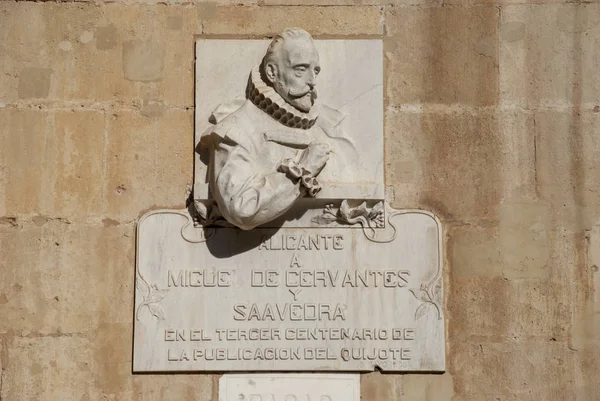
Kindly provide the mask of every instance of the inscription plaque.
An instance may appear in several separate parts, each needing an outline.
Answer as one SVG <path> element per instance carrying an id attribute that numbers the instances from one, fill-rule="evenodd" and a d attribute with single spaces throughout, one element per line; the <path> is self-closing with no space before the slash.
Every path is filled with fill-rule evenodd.
<path id="1" fill-rule="evenodd" d="M 360 378 L 358 374 L 226 374 L 219 379 L 219 401 L 352 401 L 360 401 Z"/>
<path id="2" fill-rule="evenodd" d="M 387 209 L 385 227 L 372 229 L 369 225 L 317 228 L 259 228 L 249 231 L 232 228 L 204 228 L 195 226 L 187 211 L 159 211 L 146 214 L 138 223 L 136 279 L 134 354 L 133 369 L 137 372 L 168 371 L 366 371 L 378 368 L 384 371 L 444 371 L 444 325 L 442 301 L 441 225 L 434 216 L 426 212 Z"/>

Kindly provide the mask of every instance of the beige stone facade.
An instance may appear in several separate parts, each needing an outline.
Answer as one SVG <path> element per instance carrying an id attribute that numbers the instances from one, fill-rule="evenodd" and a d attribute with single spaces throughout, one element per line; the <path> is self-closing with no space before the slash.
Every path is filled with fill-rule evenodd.
<path id="1" fill-rule="evenodd" d="M 289 25 L 303 27 L 318 37 L 383 38 L 385 55 L 385 138 L 386 180 L 396 208 L 422 208 L 436 213 L 445 225 L 446 268 L 447 372 L 442 375 L 383 375 L 377 372 L 361 376 L 363 401 L 410 400 L 439 401 L 594 401 L 600 399 L 600 72 L 600 3 L 553 0 L 364 0 L 227 0 L 211 3 L 194 0 L 83 0 L 74 2 L 1 1 L 0 10 L 0 399 L 4 401 L 37 400 L 191 400 L 216 401 L 218 375 L 135 375 L 131 374 L 135 219 L 150 209 L 183 207 L 193 181 L 194 39 L 199 36 L 253 38 L 269 37 Z"/>

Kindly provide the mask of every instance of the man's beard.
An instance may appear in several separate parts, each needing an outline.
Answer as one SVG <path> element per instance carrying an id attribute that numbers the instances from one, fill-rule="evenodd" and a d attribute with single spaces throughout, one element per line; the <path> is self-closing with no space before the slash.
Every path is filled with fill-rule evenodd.
<path id="1" fill-rule="evenodd" d="M 288 97 L 287 101 L 293 106 L 298 109 L 304 112 L 309 112 L 314 103 L 314 102 L 317 97 L 316 90 L 310 90 L 303 95 L 296 96 L 290 91 L 288 91 Z"/>

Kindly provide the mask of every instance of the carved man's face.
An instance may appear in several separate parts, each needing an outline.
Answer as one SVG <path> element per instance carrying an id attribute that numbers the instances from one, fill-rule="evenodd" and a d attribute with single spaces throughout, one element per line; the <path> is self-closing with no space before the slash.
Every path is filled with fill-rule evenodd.
<path id="1" fill-rule="evenodd" d="M 276 92 L 287 102 L 296 108 L 304 112 L 308 112 L 314 103 L 316 96 L 316 78 L 320 70 L 319 55 L 312 41 L 308 38 L 286 39 L 277 53 L 273 63 L 267 64 L 266 72 L 267 76 L 271 81 Z"/>

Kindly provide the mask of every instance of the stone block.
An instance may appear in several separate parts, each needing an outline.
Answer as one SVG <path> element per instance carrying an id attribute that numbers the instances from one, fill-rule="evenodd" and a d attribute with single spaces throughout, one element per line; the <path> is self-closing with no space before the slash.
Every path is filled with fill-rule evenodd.
<path id="1" fill-rule="evenodd" d="M 81 31 L 91 28 L 100 15 L 100 9 L 90 4 L 70 4 L 11 2 L 4 2 L 0 7 L 0 14 L 5 22 L 0 24 L 3 39 L 3 70 L 8 74 L 0 79 L 2 84 L 8 83 L 8 91 L 2 91 L 0 100 L 7 103 L 21 98 L 35 100 L 41 98 L 53 99 L 71 97 L 78 90 L 87 89 L 101 82 L 98 78 L 98 57 L 93 58 L 81 51 L 77 41 Z M 84 80 L 80 79 L 85 72 L 89 73 L 83 76 Z M 95 76 L 90 75 L 95 72 Z"/>
<path id="2" fill-rule="evenodd" d="M 408 401 L 413 400 L 438 401 L 454 401 L 453 393 L 454 393 L 452 377 L 447 373 L 441 376 L 433 375 L 407 375 L 403 377 L 402 397 L 399 399 Z M 392 396 L 387 399 L 394 399 Z"/>
<path id="3" fill-rule="evenodd" d="M 518 198 L 532 196 L 534 189 L 535 174 L 534 165 L 535 156 L 533 137 L 530 130 L 533 125 L 532 116 L 519 112 L 496 112 L 488 110 L 474 111 L 470 109 L 452 108 L 441 106 L 414 110 L 392 109 L 387 111 L 386 126 L 386 183 L 393 186 L 396 200 L 393 205 L 396 209 L 420 207 L 432 210 L 449 221 L 497 220 L 502 197 Z"/>
<path id="4" fill-rule="evenodd" d="M 456 8 L 434 7 L 429 8 L 411 7 L 389 7 L 385 14 L 386 34 L 384 45 L 385 56 L 388 62 L 387 83 L 387 97 L 389 105 L 433 103 L 450 104 L 459 103 L 476 106 L 496 104 L 498 99 L 498 52 L 497 43 L 499 12 L 496 7 L 460 7 Z"/>
<path id="5" fill-rule="evenodd" d="M 578 270 L 577 278 L 581 289 L 578 294 L 577 301 L 578 306 L 577 311 L 573 317 L 573 347 L 577 349 L 588 347 L 600 347 L 600 319 L 596 318 L 600 313 L 600 223 L 596 223 L 592 229 L 586 232 L 587 245 L 586 243 L 587 253 L 584 268 Z M 597 367 L 600 368 L 600 362 Z"/>
<path id="6" fill-rule="evenodd" d="M 194 165 L 194 115 L 193 110 L 169 110 L 157 121 L 158 139 L 157 137 L 159 167 L 157 173 L 157 188 L 155 200 L 157 205 L 170 208 L 183 208 L 192 185 Z"/>
<path id="7" fill-rule="evenodd" d="M 149 82 L 161 81 L 164 77 L 165 44 L 160 41 L 150 41 L 132 40 L 123 43 L 123 66 L 125 79 L 132 81 Z"/>
<path id="8" fill-rule="evenodd" d="M 450 272 L 451 292 L 448 298 L 450 314 L 449 336 L 462 339 L 466 336 L 486 338 L 490 341 L 521 341 L 535 338 L 541 341 L 568 341 L 572 328 L 572 311 L 576 306 L 571 285 L 580 285 L 579 272 L 581 234 L 572 233 L 557 225 L 552 224 L 552 213 L 547 204 L 510 204 L 506 211 L 502 211 L 499 226 L 477 227 L 467 225 L 454 227 L 448 230 L 448 256 L 451 266 Z M 470 250 L 466 253 L 465 248 L 471 242 Z"/>
<path id="9" fill-rule="evenodd" d="M 97 38 L 88 44 L 88 48 L 95 52 L 94 57 L 110 57 L 112 66 L 102 70 L 114 75 L 113 79 L 109 80 L 108 87 L 102 89 L 102 97 L 109 99 L 115 96 L 129 101 L 138 99 L 145 103 L 151 100 L 160 100 L 168 106 L 193 106 L 194 34 L 199 34 L 196 15 L 192 8 L 186 6 L 170 5 L 163 9 L 151 5 L 137 4 L 126 5 L 114 3 L 105 5 L 103 17 L 98 21 Z M 102 51 L 94 50 L 94 41 L 97 46 L 107 40 L 113 41 L 117 44 Z"/>
<path id="10" fill-rule="evenodd" d="M 449 318 L 448 337 L 454 341 L 461 342 L 470 337 L 483 339 L 494 342 L 533 340 L 544 342 L 567 341 L 570 335 L 571 303 L 559 283 L 541 279 L 529 279 L 509 280 L 500 276 L 494 277 L 480 277 L 456 279 L 451 278 L 452 283 L 448 301 Z M 482 270 L 487 266 L 481 265 Z"/>
<path id="11" fill-rule="evenodd" d="M 128 111 L 115 112 L 109 119 L 108 126 L 107 182 L 106 187 L 107 217 L 119 220 L 129 220 L 137 218 L 142 213 L 152 208 L 185 207 L 187 192 L 191 186 L 193 170 L 193 111 L 168 109 L 164 111 L 154 111 L 146 116 L 138 112 Z"/>
<path id="12" fill-rule="evenodd" d="M 398 399 L 398 395 L 401 394 L 403 383 L 403 376 L 397 375 L 385 375 L 378 372 L 373 372 L 371 373 L 361 374 L 360 384 L 361 386 L 361 400 L 367 401 L 393 400 Z"/>
<path id="13" fill-rule="evenodd" d="M 584 346 L 580 344 L 575 344 L 571 347 L 575 353 L 575 369 L 577 373 L 577 378 L 574 384 L 573 392 L 575 399 L 588 400 L 595 400 L 600 392 L 600 384 L 596 378 L 600 376 L 600 362 L 597 357 L 600 353 L 600 347 L 597 342 L 596 344 L 588 344 Z"/>
<path id="14" fill-rule="evenodd" d="M 349 35 L 353 36 L 368 35 L 383 35 L 382 11 L 379 7 L 365 6 L 346 7 L 342 6 L 334 6 L 321 8 L 300 6 L 242 7 L 218 6 L 209 10 L 204 7 L 199 9 L 198 17 L 202 26 L 202 34 L 218 35 L 271 36 L 277 34 L 290 25 L 290 21 L 294 21 L 293 25 L 306 30 L 317 38 L 322 35 Z"/>
<path id="15" fill-rule="evenodd" d="M 51 68 L 25 67 L 19 75 L 18 97 L 22 99 L 27 98 L 46 98 L 49 92 L 52 72 L 53 72 Z"/>
<path id="16" fill-rule="evenodd" d="M 0 203 L 0 215 L 7 213 L 37 213 L 52 216 L 68 216 L 72 219 L 102 213 L 103 158 L 104 154 L 104 113 L 96 111 L 51 112 L 28 109 L 7 109 L 0 109 L 0 115 L 6 116 L 0 120 L 0 128 L 3 146 L 1 147 L 0 166 L 6 173 L 0 194 L 3 199 Z"/>
<path id="17" fill-rule="evenodd" d="M 453 342 L 452 348 L 450 374 L 452 374 L 456 399 L 465 400 L 512 400 L 516 401 L 559 400 L 573 399 L 574 382 L 573 361 L 574 352 L 568 349 L 567 344 L 559 342 L 544 342 L 536 341 L 515 343 L 511 342 L 485 342 L 474 340 Z"/>
<path id="18" fill-rule="evenodd" d="M 529 108 L 540 107 L 563 107 L 567 105 L 580 106 L 586 104 L 597 105 L 600 101 L 600 79 L 597 73 L 597 65 L 600 58 L 600 4 L 549 4 L 542 7 L 531 5 L 517 5 L 503 8 L 499 31 L 500 43 L 500 103 L 507 105 L 516 105 Z"/>
<path id="19" fill-rule="evenodd" d="M 7 23 L 0 28 L 6 33 L 4 45 L 7 51 L 2 60 L 8 75 L 0 76 L 0 84 L 6 85 L 8 91 L 0 93 L 0 101 L 7 103 L 15 101 L 20 98 L 37 98 L 44 97 L 50 100 L 118 101 L 130 104 L 135 101 L 159 99 L 168 105 L 191 106 L 193 102 L 194 35 L 197 31 L 197 18 L 193 8 L 179 5 L 170 5 L 164 9 L 150 5 L 109 3 L 100 8 L 93 4 L 43 3 L 21 3 L 1 6 L 0 11 L 7 15 Z M 25 28 L 20 22 L 24 20 L 30 21 Z"/>
<path id="20" fill-rule="evenodd" d="M 50 196 L 46 194 L 41 194 L 51 205 L 51 214 L 55 216 L 68 216 L 73 219 L 93 215 L 103 215 L 104 203 L 102 197 L 103 189 L 105 145 L 105 113 L 94 111 L 55 112 L 54 135 L 47 139 L 48 143 L 53 143 L 55 148 L 55 157 L 47 157 L 48 169 L 54 177 L 54 185 Z"/>
<path id="21" fill-rule="evenodd" d="M 156 199 L 157 191 L 161 192 L 157 182 L 157 170 L 168 168 L 169 164 L 167 160 L 158 160 L 158 128 L 155 120 L 144 116 L 137 112 L 129 111 L 121 111 L 113 113 L 108 122 L 107 169 L 106 197 L 107 207 L 107 216 L 117 220 L 133 220 L 144 211 L 157 205 Z"/>
<path id="22" fill-rule="evenodd" d="M 592 228 L 600 218 L 600 194 L 597 190 L 600 184 L 600 145 L 597 139 L 597 134 L 600 127 L 600 113 L 589 110 L 548 110 L 535 112 L 535 127 L 533 131 L 536 139 L 536 183 L 539 197 L 548 203 L 553 216 L 555 225 L 577 232 Z"/>
<path id="23" fill-rule="evenodd" d="M 92 341 L 80 336 L 60 336 L 58 337 L 15 337 L 8 349 L 8 365 L 3 373 L 1 395 L 3 399 L 9 399 L 17 401 L 34 399 L 39 400 L 58 400 L 71 401 L 80 400 L 83 396 L 87 399 L 99 399 L 99 394 L 89 384 L 95 364 L 91 350 Z"/>
<path id="24" fill-rule="evenodd" d="M 151 100 L 160 100 L 168 106 L 193 106 L 193 96 L 194 35 L 200 33 L 197 23 L 197 17 L 193 7 L 178 5 L 169 5 L 165 8 L 141 4 L 126 5 L 114 3 L 105 5 L 104 15 L 99 23 L 116 29 L 117 44 L 114 48 L 104 52 L 115 58 L 115 71 L 118 75 L 120 86 L 112 89 L 117 96 L 147 102 Z M 104 96 L 111 96 L 110 92 Z"/>
<path id="25" fill-rule="evenodd" d="M 462 225 L 448 229 L 448 244 L 452 265 L 452 271 L 453 277 L 458 278 L 477 276 L 494 277 L 499 276 L 508 280 L 532 278 L 547 279 L 549 272 L 547 266 L 550 254 L 550 236 L 548 231 L 552 229 L 549 225 L 549 206 L 540 201 L 522 200 L 506 200 L 499 205 L 498 225 L 483 227 L 477 227 L 469 225 Z"/>
<path id="26" fill-rule="evenodd" d="M 441 4 L 441 0 L 261 0 L 258 4 L 271 6 L 275 5 L 282 6 L 344 6 L 385 5 L 428 5 Z"/>
<path id="27" fill-rule="evenodd" d="M 131 370 L 131 322 L 128 320 L 122 323 L 104 324 L 99 325 L 94 333 L 89 334 L 95 339 L 92 349 L 95 363 L 94 374 L 90 379 L 100 394 L 115 394 L 117 400 L 132 400 L 182 401 L 211 401 L 213 392 L 213 378 L 208 375 L 201 376 L 195 375 L 132 375 Z"/>
<path id="28" fill-rule="evenodd" d="M 18 220 L 18 228 L 4 225 L 0 230 L 0 247 L 4 251 L 0 266 L 4 277 L 0 285 L 0 299 L 7 299 L 0 307 L 3 318 L 0 322 L 0 332 L 12 332 L 30 336 L 79 334 L 89 332 L 101 323 L 131 321 L 134 263 L 134 234 L 133 225 L 116 225 L 110 220 L 94 225 L 70 224 L 62 219 L 47 219 L 39 217 L 30 222 Z"/>
<path id="29" fill-rule="evenodd" d="M 54 193 L 52 189 L 53 167 L 47 160 L 48 155 L 54 156 L 55 150 L 52 144 L 53 132 L 53 118 L 52 113 L 30 109 L 20 110 L 9 108 L 1 108 L 0 116 L 0 215 L 39 212 L 45 213 L 49 211 L 48 205 L 52 200 Z"/>
<path id="30" fill-rule="evenodd" d="M 485 5 L 494 5 L 499 6 L 524 4 L 543 5 L 555 3 L 564 3 L 564 0 L 444 0 L 443 4 L 448 5 L 472 6 Z"/>
<path id="31" fill-rule="evenodd" d="M 22 337 L 14 337 L 7 351 L 8 364 L 4 372 L 0 396 L 4 399 L 17 401 L 26 400 L 62 400 L 66 401 L 93 400 L 115 400 L 132 401 L 137 400 L 194 401 L 210 401 L 212 393 L 212 378 L 208 376 L 201 377 L 185 375 L 133 376 L 130 370 L 130 353 L 131 341 L 129 324 L 101 326 L 91 336 L 69 335 Z"/>

